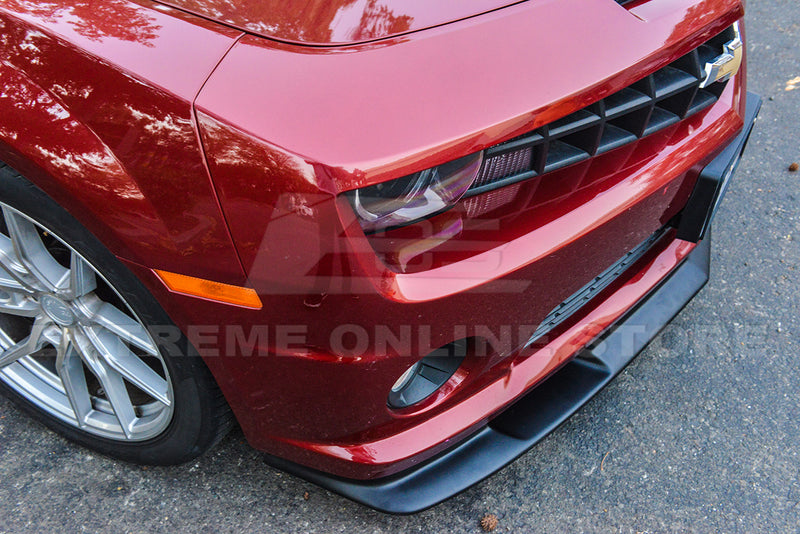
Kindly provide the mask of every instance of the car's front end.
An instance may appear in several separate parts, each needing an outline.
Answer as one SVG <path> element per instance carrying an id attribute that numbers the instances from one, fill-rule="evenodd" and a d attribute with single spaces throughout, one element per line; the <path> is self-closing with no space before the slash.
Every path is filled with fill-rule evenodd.
<path id="1" fill-rule="evenodd" d="M 688 224 L 687 211 L 710 211 L 708 202 L 686 209 L 702 170 L 753 123 L 748 114 L 744 64 L 735 72 L 708 74 L 706 67 L 726 55 L 742 60 L 742 5 L 737 1 L 634 2 L 624 6 L 612 1 L 566 0 L 557 2 L 525 2 L 450 25 L 384 40 L 342 47 L 308 48 L 246 36 L 231 49 L 197 98 L 197 117 L 212 176 L 249 279 L 264 304 L 262 310 L 231 309 L 165 293 L 161 300 L 187 330 L 223 316 L 222 324 L 196 330 L 195 344 L 205 356 L 253 445 L 295 463 L 296 471 L 373 505 L 406 512 L 436 502 L 504 465 L 581 404 L 559 398 L 561 394 L 585 400 L 606 381 L 557 378 L 583 365 L 599 376 L 612 376 L 706 282 L 697 258 L 707 254 L 706 222 Z M 695 268 L 699 277 L 645 315 L 630 315 L 647 304 L 678 271 Z M 611 359 L 575 360 L 613 331 L 623 338 Z M 546 423 L 525 423 L 526 430 L 512 430 L 509 414 Z M 402 497 L 386 497 L 386 488 L 416 489 Z M 439 472 L 429 467 L 454 456 L 460 459 Z M 488 428 L 514 445 L 487 441 Z M 543 399 L 539 395 L 557 381 L 557 391 Z"/>
<path id="2" fill-rule="evenodd" d="M 740 0 L 536 0 L 467 11 L 448 24 L 435 17 L 418 27 L 396 7 L 364 9 L 360 23 L 373 33 L 347 41 L 303 42 L 311 32 L 227 20 L 232 42 L 192 100 L 191 116 L 221 213 L 243 273 L 230 276 L 218 260 L 197 261 L 203 251 L 223 254 L 219 241 L 197 239 L 183 253 L 154 242 L 149 261 L 136 254 L 116 254 L 150 291 L 204 359 L 252 446 L 268 452 L 273 463 L 379 509 L 406 513 L 430 506 L 494 472 L 533 445 L 614 377 L 708 280 L 710 222 L 742 151 L 758 111 L 758 98 L 746 92 L 743 4 Z M 203 3 L 184 0 L 168 3 L 195 15 Z M 197 220 L 214 228 L 210 207 Z M 191 267 L 181 268 L 180 259 L 192 257 Z"/>

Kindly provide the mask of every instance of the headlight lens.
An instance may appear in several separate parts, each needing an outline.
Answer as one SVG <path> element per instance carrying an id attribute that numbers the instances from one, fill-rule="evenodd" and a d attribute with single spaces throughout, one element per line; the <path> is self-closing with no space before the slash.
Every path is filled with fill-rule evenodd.
<path id="1" fill-rule="evenodd" d="M 347 192 L 346 194 L 365 232 L 371 232 L 395 226 L 401 226 L 445 210 L 455 204 L 466 192 L 479 172 L 483 159 L 483 153 L 479 152 L 445 164 L 397 179 Z"/>

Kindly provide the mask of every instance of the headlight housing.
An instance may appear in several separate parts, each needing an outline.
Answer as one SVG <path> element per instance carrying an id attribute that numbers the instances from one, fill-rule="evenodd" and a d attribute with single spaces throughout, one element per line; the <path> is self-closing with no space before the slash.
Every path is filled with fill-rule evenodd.
<path id="1" fill-rule="evenodd" d="M 347 196 L 364 231 L 370 233 L 392 227 L 405 225 L 443 211 L 453 206 L 467 191 L 479 173 L 483 159 L 483 151 L 456 160 L 397 179 L 347 192 Z"/>

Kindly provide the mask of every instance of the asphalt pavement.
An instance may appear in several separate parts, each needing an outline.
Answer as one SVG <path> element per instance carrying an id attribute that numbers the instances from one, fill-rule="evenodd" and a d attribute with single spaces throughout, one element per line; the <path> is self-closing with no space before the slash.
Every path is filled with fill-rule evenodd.
<path id="1" fill-rule="evenodd" d="M 249 447 L 238 429 L 199 461 L 172 468 L 149 468 L 119 463 L 73 445 L 17 411 L 8 400 L 0 399 L 0 532 L 174 532 L 178 531 L 349 532 L 481 532 L 479 521 L 485 513 L 497 515 L 497 532 L 796 532 L 800 530 L 800 292 L 800 172 L 788 172 L 791 162 L 800 162 L 800 87 L 787 91 L 789 81 L 800 76 L 800 3 L 796 0 L 748 0 L 747 25 L 749 89 L 764 96 L 764 105 L 744 158 L 714 225 L 711 281 L 662 334 L 623 373 L 570 420 L 517 461 L 485 481 L 446 502 L 420 514 L 398 517 L 378 513 L 265 465 L 260 454 Z"/>

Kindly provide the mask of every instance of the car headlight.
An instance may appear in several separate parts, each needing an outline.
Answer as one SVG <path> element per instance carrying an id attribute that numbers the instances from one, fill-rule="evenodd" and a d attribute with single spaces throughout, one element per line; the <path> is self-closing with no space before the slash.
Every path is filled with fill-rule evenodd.
<path id="1" fill-rule="evenodd" d="M 477 176 L 483 160 L 483 151 L 456 160 L 397 179 L 347 192 L 347 196 L 364 231 L 373 232 L 391 227 L 404 225 L 443 211 L 454 205 L 466 192 Z"/>

